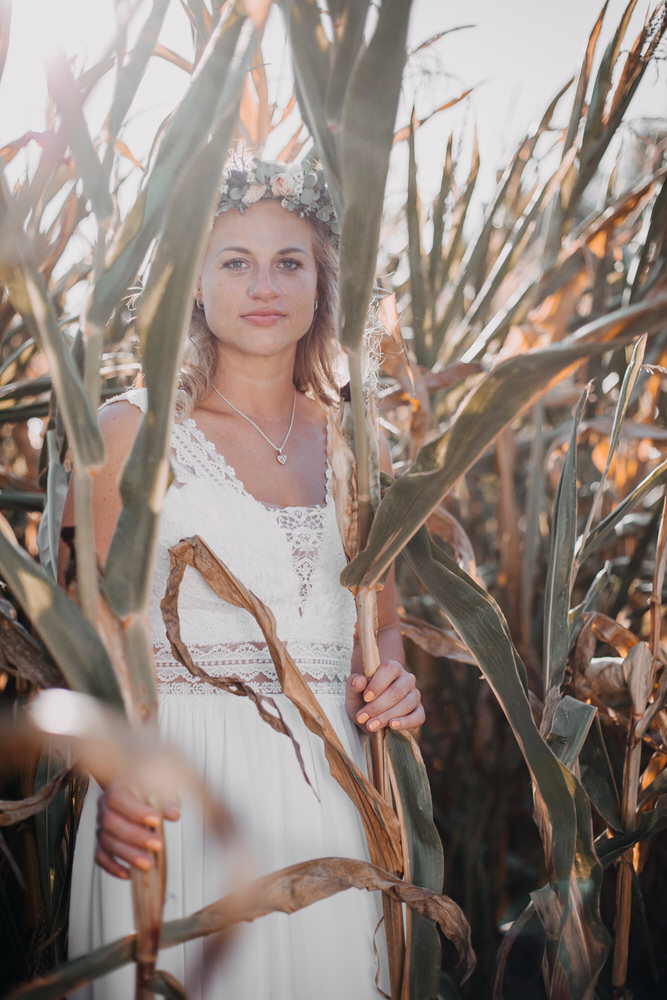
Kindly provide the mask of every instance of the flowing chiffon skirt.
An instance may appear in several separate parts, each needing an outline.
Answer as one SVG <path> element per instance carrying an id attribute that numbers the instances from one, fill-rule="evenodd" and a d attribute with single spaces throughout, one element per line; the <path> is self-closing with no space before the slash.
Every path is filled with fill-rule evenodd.
<path id="1" fill-rule="evenodd" d="M 163 738 L 182 753 L 235 816 L 253 861 L 252 877 L 317 857 L 338 856 L 369 860 L 365 835 L 357 809 L 330 775 L 321 740 L 309 732 L 294 708 L 283 695 L 273 696 L 299 743 L 313 789 L 304 780 L 292 743 L 261 720 L 254 705 L 243 698 L 213 692 L 209 694 L 166 695 L 160 704 L 160 727 Z M 379 986 L 389 993 L 381 910 L 381 894 L 350 889 L 289 915 L 277 913 L 240 925 L 231 935 L 202 938 L 161 951 L 157 964 L 183 984 L 190 1000 L 373 1000 L 380 996 L 374 980 L 380 966 Z M 238 886 L 236 860 L 202 819 L 201 804 L 186 792 L 182 796 L 180 821 L 166 824 L 167 886 L 164 920 L 181 918 L 213 902 Z M 114 878 L 93 863 L 98 788 L 92 781 L 84 805 L 75 848 L 70 919 L 70 957 L 75 957 L 133 931 L 130 883 Z M 319 700 L 352 759 L 366 773 L 365 755 L 361 736 L 347 716 L 341 694 L 331 694 Z M 134 966 L 129 965 L 70 995 L 70 1000 L 118 1000 L 134 996 Z"/>

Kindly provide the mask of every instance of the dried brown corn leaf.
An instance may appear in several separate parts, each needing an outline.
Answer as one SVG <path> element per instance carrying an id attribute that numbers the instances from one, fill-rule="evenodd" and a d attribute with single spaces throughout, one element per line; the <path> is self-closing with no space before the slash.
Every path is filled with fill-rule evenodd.
<path id="1" fill-rule="evenodd" d="M 171 548 L 172 574 L 177 572 L 179 562 L 182 566 L 189 565 L 198 570 L 212 589 L 221 599 L 246 610 L 253 615 L 263 633 L 283 691 L 300 713 L 305 724 L 313 733 L 321 738 L 332 775 L 355 804 L 360 814 L 367 836 L 371 858 L 390 870 L 400 872 L 402 864 L 400 842 L 400 831 L 395 814 L 347 755 L 336 733 L 304 678 L 277 635 L 275 620 L 269 608 L 244 586 L 217 557 L 201 538 L 196 536 L 181 541 Z"/>

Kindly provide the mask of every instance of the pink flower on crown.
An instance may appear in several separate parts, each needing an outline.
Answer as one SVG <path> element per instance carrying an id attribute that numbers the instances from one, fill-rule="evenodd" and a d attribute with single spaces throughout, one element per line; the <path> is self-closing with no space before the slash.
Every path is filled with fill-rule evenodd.
<path id="1" fill-rule="evenodd" d="M 270 184 L 272 194 L 276 197 L 285 197 L 293 195 L 293 184 L 291 178 L 286 174 L 280 174 L 271 178 Z"/>
<path id="2" fill-rule="evenodd" d="M 260 200 L 266 193 L 266 186 L 263 184 L 255 184 L 248 187 L 248 188 L 243 196 L 242 200 L 245 205 L 251 205 Z"/>

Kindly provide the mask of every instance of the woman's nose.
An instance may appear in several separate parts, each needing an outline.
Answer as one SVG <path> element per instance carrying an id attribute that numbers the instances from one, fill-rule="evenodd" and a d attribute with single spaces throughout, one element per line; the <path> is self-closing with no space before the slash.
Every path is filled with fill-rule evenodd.
<path id="1" fill-rule="evenodd" d="M 249 290 L 251 295 L 257 297 L 271 297 L 276 295 L 278 291 L 276 283 L 276 277 L 269 265 L 265 267 L 260 265 L 253 272 Z"/>

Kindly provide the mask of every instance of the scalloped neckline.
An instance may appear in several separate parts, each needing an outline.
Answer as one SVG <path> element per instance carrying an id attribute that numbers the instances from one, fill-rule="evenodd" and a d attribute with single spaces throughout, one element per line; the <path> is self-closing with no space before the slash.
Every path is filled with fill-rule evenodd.
<path id="1" fill-rule="evenodd" d="M 214 442 L 210 440 L 192 416 L 180 421 L 181 426 L 187 427 L 188 430 L 211 455 L 224 471 L 230 482 L 238 492 L 269 512 L 304 511 L 324 511 L 329 505 L 331 497 L 331 483 L 332 471 L 328 456 L 328 447 L 325 448 L 325 503 L 305 505 L 285 505 L 271 504 L 260 500 L 251 493 L 237 474 L 233 466 L 228 463 L 223 454 L 219 452 Z M 327 437 L 327 426 L 325 421 L 325 441 Z"/>

